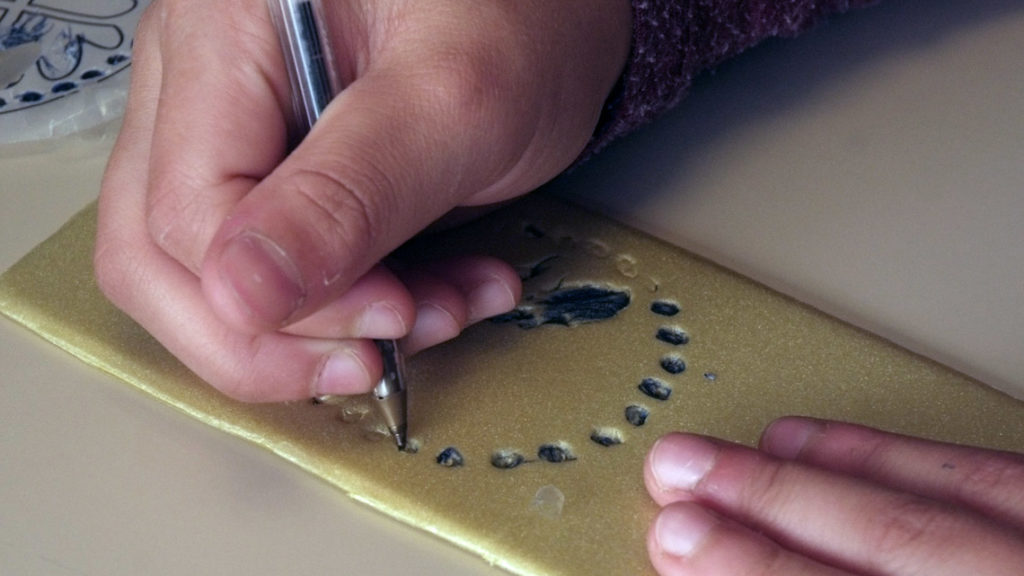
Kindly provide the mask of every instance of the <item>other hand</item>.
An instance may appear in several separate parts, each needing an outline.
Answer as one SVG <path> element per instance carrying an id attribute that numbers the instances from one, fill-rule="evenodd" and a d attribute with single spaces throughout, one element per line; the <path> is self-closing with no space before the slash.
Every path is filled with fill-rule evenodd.
<path id="1" fill-rule="evenodd" d="M 676 433 L 660 439 L 649 453 L 645 469 L 647 489 L 662 508 L 648 535 L 648 547 L 652 562 L 661 576 L 758 574 L 767 575 L 1018 575 L 1024 570 L 1024 456 L 894 435 L 855 425 L 787 417 L 767 427 L 758 450 L 710 438 Z"/>

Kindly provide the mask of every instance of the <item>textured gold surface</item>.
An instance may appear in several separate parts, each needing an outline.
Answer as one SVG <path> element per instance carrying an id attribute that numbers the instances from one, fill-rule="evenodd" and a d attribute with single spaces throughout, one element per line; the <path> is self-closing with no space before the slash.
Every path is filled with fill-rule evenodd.
<path id="1" fill-rule="evenodd" d="M 57 345 L 209 424 L 258 443 L 383 512 L 438 535 L 519 575 L 649 574 L 643 539 L 654 510 L 643 489 L 641 469 L 644 453 L 660 434 L 675 429 L 704 432 L 752 444 L 763 426 L 778 415 L 799 414 L 845 419 L 918 435 L 1008 449 L 1024 450 L 1024 404 L 647 236 L 553 200 L 537 195 L 424 246 L 409 246 L 406 258 L 465 251 L 490 251 L 539 274 L 526 282 L 526 297 L 538 301 L 558 288 L 592 285 L 629 291 L 631 304 L 611 320 L 571 326 L 547 325 L 525 331 L 513 324 L 483 323 L 454 341 L 410 359 L 411 436 L 420 448 L 414 455 L 395 452 L 364 397 L 333 404 L 244 405 L 225 398 L 193 376 L 141 329 L 104 300 L 92 282 L 91 253 L 96 208 L 88 208 L 0 278 L 0 310 Z M 559 442 L 570 447 L 576 460 L 553 464 L 536 459 L 540 445 Z M 529 462 L 509 471 L 491 466 L 491 454 L 500 449 L 520 450 Z M 674 389 L 665 402 L 644 396 L 636 387 L 646 377 L 658 377 Z M 606 448 L 589 439 L 596 426 L 620 430 L 624 443 Z M 636 428 L 625 421 L 624 407 L 636 403 L 651 409 L 647 424 Z M 675 346 L 654 338 L 660 327 L 684 329 L 691 341 Z M 466 460 L 461 467 L 445 468 L 434 460 L 449 445 L 458 448 Z M 535 495 L 553 493 L 552 486 L 566 496 L 563 509 L 533 505 Z M 658 363 L 665 354 L 678 354 L 688 365 L 682 374 L 667 374 Z M 653 300 L 676 301 L 682 311 L 671 319 L 650 312 Z"/>

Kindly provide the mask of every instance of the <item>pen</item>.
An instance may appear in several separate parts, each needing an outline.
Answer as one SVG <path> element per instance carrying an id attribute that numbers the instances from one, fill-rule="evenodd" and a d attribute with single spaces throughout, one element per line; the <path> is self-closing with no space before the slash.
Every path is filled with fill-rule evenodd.
<path id="1" fill-rule="evenodd" d="M 295 115 L 296 142 L 308 132 L 341 86 L 332 62 L 332 53 L 327 48 L 320 3 L 315 0 L 267 0 L 280 39 L 292 89 L 292 102 Z M 404 449 L 407 441 L 407 408 L 403 359 L 394 340 L 374 340 L 383 360 L 383 376 L 373 392 L 388 429 L 399 449 Z"/>

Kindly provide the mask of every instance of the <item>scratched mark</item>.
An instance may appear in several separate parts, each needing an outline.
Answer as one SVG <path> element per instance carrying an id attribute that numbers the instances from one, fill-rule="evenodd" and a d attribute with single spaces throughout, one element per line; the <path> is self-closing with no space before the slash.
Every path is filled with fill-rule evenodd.
<path id="1" fill-rule="evenodd" d="M 521 328 L 530 329 L 547 324 L 570 326 L 611 319 L 630 304 L 630 296 L 628 292 L 600 286 L 586 285 L 577 287 L 558 289 L 548 294 L 542 301 L 525 303 L 509 313 L 493 317 L 491 321 L 495 323 L 514 323 Z"/>
<path id="2" fill-rule="evenodd" d="M 552 463 L 562 463 L 576 460 L 577 458 L 572 449 L 567 443 L 561 442 L 544 444 L 539 447 L 537 455 L 540 460 Z"/>
<path id="3" fill-rule="evenodd" d="M 463 456 L 459 450 L 453 446 L 449 446 L 442 450 L 435 458 L 436 463 L 449 468 L 462 467 L 465 461 Z"/>

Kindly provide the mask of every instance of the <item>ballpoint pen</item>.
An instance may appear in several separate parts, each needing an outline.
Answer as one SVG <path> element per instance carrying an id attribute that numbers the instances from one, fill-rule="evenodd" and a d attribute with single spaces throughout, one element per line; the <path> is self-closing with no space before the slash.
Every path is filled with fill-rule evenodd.
<path id="1" fill-rule="evenodd" d="M 330 101 L 341 88 L 324 32 L 320 3 L 315 0 L 267 0 L 280 39 L 292 89 L 292 102 L 295 115 L 296 139 L 300 139 L 310 130 Z M 404 449 L 407 441 L 407 407 L 403 360 L 395 340 L 374 340 L 383 360 L 383 376 L 373 392 L 388 429 L 399 449 Z"/>

